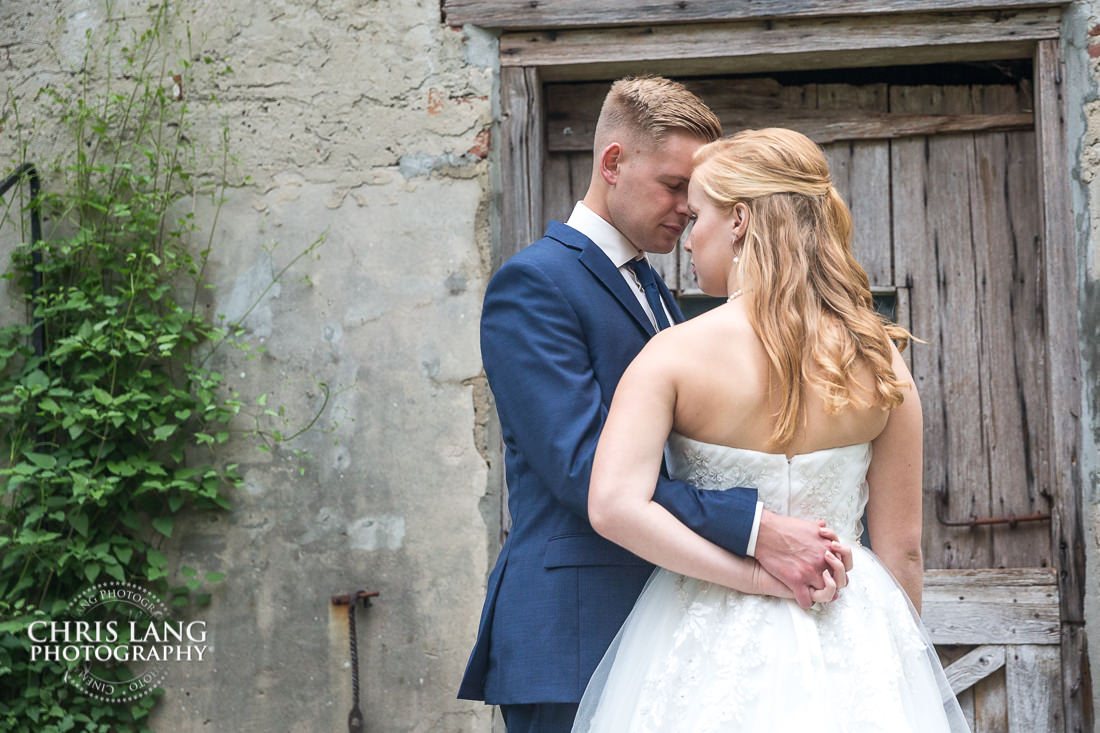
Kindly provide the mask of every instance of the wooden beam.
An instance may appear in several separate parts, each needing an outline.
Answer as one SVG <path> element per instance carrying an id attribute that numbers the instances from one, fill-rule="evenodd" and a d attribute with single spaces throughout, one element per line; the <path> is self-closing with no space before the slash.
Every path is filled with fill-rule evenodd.
<path id="1" fill-rule="evenodd" d="M 857 57 L 873 52 L 889 51 L 894 57 L 910 48 L 925 50 L 938 47 L 970 47 L 974 44 L 1013 43 L 1058 38 L 1061 12 L 1053 7 L 1010 12 L 982 12 L 967 14 L 922 13 L 898 16 L 877 16 L 855 19 L 840 18 L 752 21 L 698 25 L 646 26 L 610 29 L 545 32 L 504 33 L 500 39 L 501 66 L 576 67 L 628 62 L 633 64 L 672 61 L 725 59 L 727 63 L 741 58 L 768 57 L 774 70 L 777 59 L 786 55 L 836 53 Z M 856 57 L 850 64 L 862 65 Z"/>
<path id="2" fill-rule="evenodd" d="M 611 62 L 604 64 L 562 64 L 542 68 L 542 79 L 548 82 L 610 80 L 632 75 L 655 74 L 673 78 L 757 74 L 796 71 L 894 66 L 975 63 L 999 60 L 1030 59 L 1034 53 L 1035 41 L 1025 39 L 1020 41 L 965 44 L 889 49 L 869 49 L 858 52 L 839 50 L 816 52 L 812 51 L 775 55 L 763 53 L 746 56 L 711 58 L 672 58 L 656 60 Z"/>
<path id="3" fill-rule="evenodd" d="M 500 243 L 494 258 L 493 266 L 494 272 L 503 261 L 540 237 L 542 233 L 542 175 L 544 155 L 542 96 L 542 87 L 537 69 L 506 68 L 501 70 L 501 193 L 501 220 Z"/>
<path id="4" fill-rule="evenodd" d="M 783 127 L 799 131 L 819 144 L 848 140 L 890 139 L 948 133 L 991 131 L 1026 130 L 1033 128 L 1033 117 L 1031 113 L 935 115 L 876 113 L 872 112 L 846 115 L 842 112 L 832 113 L 784 115 L 782 109 L 771 112 L 747 113 L 722 119 L 723 130 L 728 134 L 743 129 L 758 129 L 766 127 Z M 574 151 L 591 150 L 593 142 L 592 129 L 581 128 L 585 134 L 577 134 L 577 127 L 567 124 L 559 124 L 556 119 L 546 132 L 549 151 Z"/>
<path id="5" fill-rule="evenodd" d="M 1057 583 L 1054 572 L 1048 568 L 1019 569 L 931 570 L 925 571 L 922 609 L 922 618 L 935 644 L 1059 644 L 1061 635 Z"/>
<path id="6" fill-rule="evenodd" d="M 843 3 L 827 0 L 653 0 L 645 2 L 634 0 L 532 0 L 525 2 L 510 0 L 443 0 L 444 21 L 453 26 L 468 24 L 503 29 L 560 28 L 644 24 L 650 25 L 804 17 L 878 15 L 910 12 L 995 10 L 1061 6 L 1069 2 L 1022 0 L 847 0 Z"/>
<path id="7" fill-rule="evenodd" d="M 983 645 L 974 649 L 948 666 L 944 671 L 953 693 L 957 695 L 1004 666 L 1005 662 L 1006 650 L 1003 645 Z"/>
<path id="8" fill-rule="evenodd" d="M 1076 271 L 1077 244 L 1071 225 L 1073 214 L 1068 188 L 1069 162 L 1065 133 L 1062 64 L 1057 40 L 1038 42 L 1034 63 L 1036 120 L 1042 217 L 1043 305 L 1046 316 L 1048 394 L 1051 428 L 1049 471 L 1053 497 L 1051 536 L 1060 590 L 1062 620 L 1066 628 L 1062 636 L 1061 664 L 1066 731 L 1089 731 L 1093 729 L 1087 648 L 1084 635 L 1085 545 L 1081 513 L 1082 481 L 1080 462 L 1081 428 L 1080 416 L 1082 391 L 1077 320 L 1079 298 Z"/>

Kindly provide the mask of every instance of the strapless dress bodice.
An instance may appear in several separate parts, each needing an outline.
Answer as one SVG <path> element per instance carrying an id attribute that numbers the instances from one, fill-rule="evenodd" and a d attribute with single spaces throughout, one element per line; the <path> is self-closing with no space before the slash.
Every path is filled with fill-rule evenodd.
<path id="1" fill-rule="evenodd" d="M 813 520 L 824 519 L 843 541 L 852 542 L 862 535 L 862 517 L 868 496 L 866 477 L 871 457 L 871 443 L 841 446 L 788 457 L 783 455 L 702 442 L 673 432 L 670 437 L 666 453 L 670 475 L 706 490 L 726 489 L 737 486 L 757 489 L 759 498 L 765 508 L 778 514 Z"/>

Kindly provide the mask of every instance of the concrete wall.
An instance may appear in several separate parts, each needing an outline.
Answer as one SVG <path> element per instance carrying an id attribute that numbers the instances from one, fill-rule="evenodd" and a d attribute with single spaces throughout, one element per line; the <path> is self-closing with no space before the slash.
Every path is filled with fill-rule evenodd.
<path id="1" fill-rule="evenodd" d="M 229 61 L 234 71 L 208 89 L 183 89 L 201 120 L 197 133 L 213 141 L 226 123 L 233 153 L 232 185 L 214 239 L 212 311 L 237 316 L 262 293 L 272 274 L 321 234 L 328 236 L 317 257 L 297 265 L 263 300 L 247 321 L 252 341 L 268 350 L 254 361 L 232 353 L 218 363 L 245 398 L 267 391 L 298 420 L 321 404 L 317 380 L 332 385 L 335 396 L 317 431 L 294 444 L 312 455 L 301 459 L 285 448 L 267 456 L 239 443 L 231 446 L 247 477 L 230 514 L 194 518 L 176 537 L 175 551 L 185 565 L 229 574 L 200 618 L 207 619 L 213 645 L 208 661 L 174 667 L 154 727 L 162 731 L 344 730 L 351 700 L 345 608 L 330 608 L 329 595 L 362 587 L 382 591 L 374 607 L 358 615 L 363 708 L 371 731 L 487 731 L 492 726 L 487 708 L 453 699 L 480 611 L 486 572 L 496 553 L 497 510 L 489 407 L 477 347 L 477 321 L 489 267 L 494 211 L 496 46 L 489 33 L 443 26 L 438 0 L 212 2 L 193 0 L 179 5 L 205 50 Z M 1093 670 L 1100 666 L 1100 390 L 1100 246 L 1100 28 L 1100 0 L 1078 0 L 1067 12 L 1064 32 L 1073 199 L 1078 256 L 1084 440 L 1081 464 L 1089 581 L 1086 601 Z M 4 0 L 0 5 L 0 95 L 8 89 L 26 105 L 44 78 L 80 61 L 85 30 L 103 25 L 102 0 Z M 13 160 L 12 139 L 0 134 L 0 162 Z M 128 0 L 114 10 L 138 16 L 146 4 Z M 209 203 L 197 202 L 200 220 L 214 220 Z M 37 144 L 43 157 L 51 151 L 48 135 Z M 201 102 L 214 92 L 218 105 Z"/>
<path id="2" fill-rule="evenodd" d="M 1067 82 L 1067 138 L 1070 156 L 1072 204 L 1077 243 L 1079 321 L 1083 382 L 1081 413 L 1082 423 L 1082 451 L 1080 465 L 1082 480 L 1082 513 L 1086 542 L 1086 581 L 1085 616 L 1093 681 L 1093 710 L 1100 714 L 1100 620 L 1100 100 L 1097 93 L 1100 82 L 1100 0 L 1075 2 L 1065 14 L 1062 33 Z"/>
<path id="3" fill-rule="evenodd" d="M 496 55 L 493 36 L 443 26 L 437 0 L 215 2 L 198 0 L 177 4 L 198 46 L 233 67 L 214 87 L 182 90 L 200 120 L 194 138 L 216 143 L 222 124 L 229 124 L 233 187 L 219 217 L 212 260 L 213 312 L 237 316 L 260 295 L 276 271 L 323 233 L 328 236 L 318 255 L 298 265 L 267 296 L 246 322 L 252 342 L 268 350 L 254 361 L 231 351 L 219 361 L 231 387 L 248 399 L 267 390 L 299 422 L 322 402 L 316 380 L 331 384 L 335 396 L 317 431 L 292 445 L 313 455 L 298 459 L 289 448 L 267 455 L 242 444 L 230 447 L 247 477 L 230 513 L 196 518 L 173 537 L 182 564 L 228 574 L 199 618 L 206 619 L 212 645 L 207 661 L 173 666 L 154 726 L 160 731 L 346 731 L 351 695 L 346 608 L 330 608 L 330 595 L 362 588 L 380 590 L 381 598 L 358 618 L 363 711 L 370 731 L 476 731 L 490 728 L 490 709 L 454 699 L 483 600 L 485 578 L 496 548 L 484 513 L 493 517 L 484 438 L 485 395 L 476 333 L 488 270 L 490 230 L 490 148 Z M 103 0 L 5 0 L 0 5 L 0 97 L 10 88 L 29 115 L 33 93 L 45 79 L 82 60 L 84 31 L 103 27 Z M 140 24 L 146 2 L 116 2 L 114 10 Z M 49 134 L 31 152 L 40 161 L 48 157 Z M 199 201 L 199 221 L 212 222 L 211 204 Z M 14 160 L 10 136 L 0 148 L 0 160 Z"/>

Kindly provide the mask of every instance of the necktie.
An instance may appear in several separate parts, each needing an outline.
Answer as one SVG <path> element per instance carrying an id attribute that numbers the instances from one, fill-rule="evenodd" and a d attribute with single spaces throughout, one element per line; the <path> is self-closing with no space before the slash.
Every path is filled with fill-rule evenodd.
<path id="1" fill-rule="evenodd" d="M 636 275 L 654 315 L 657 325 L 657 330 L 661 330 L 670 326 L 659 292 L 654 273 L 648 262 L 643 258 L 630 260 L 627 264 Z"/>

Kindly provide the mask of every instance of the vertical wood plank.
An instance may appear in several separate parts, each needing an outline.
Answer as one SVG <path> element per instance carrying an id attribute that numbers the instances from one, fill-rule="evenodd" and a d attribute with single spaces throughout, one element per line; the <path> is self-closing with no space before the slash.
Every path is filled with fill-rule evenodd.
<path id="1" fill-rule="evenodd" d="M 975 165 L 972 135 L 947 135 L 893 142 L 892 149 L 895 268 L 909 285 L 915 333 L 930 342 L 914 349 L 914 373 L 925 409 L 925 555 L 927 567 L 988 567 L 992 559 L 990 533 L 986 527 L 972 530 L 944 527 L 936 521 L 936 489 L 947 488 L 949 499 L 946 509 L 954 517 L 983 516 L 990 512 L 989 476 L 982 427 L 981 376 L 989 366 L 981 364 L 975 336 L 982 326 L 975 291 L 974 233 L 969 211 L 970 183 Z M 891 90 L 891 111 L 900 112 L 970 113 L 969 88 L 957 87 L 896 87 Z"/>
<path id="2" fill-rule="evenodd" d="M 889 200 L 890 181 L 889 146 L 888 141 L 856 141 L 851 143 L 851 174 L 849 203 L 854 223 L 853 253 L 864 268 L 872 285 L 886 286 L 894 283 Z"/>
<path id="3" fill-rule="evenodd" d="M 971 687 L 959 694 L 957 698 L 965 720 L 973 733 L 982 733 L 976 728 L 975 717 L 974 688 Z"/>
<path id="4" fill-rule="evenodd" d="M 897 323 L 907 329 L 912 333 L 912 318 L 910 300 L 910 288 L 903 286 L 898 286 L 895 291 L 896 295 L 896 303 L 895 318 Z M 910 342 L 907 348 L 902 352 L 902 356 L 911 373 L 913 369 L 913 358 L 915 342 Z"/>
<path id="5" fill-rule="evenodd" d="M 1051 431 L 1050 411 L 1047 396 L 1046 314 L 1043 299 L 1042 273 L 1044 269 L 1042 251 L 1041 201 L 1035 131 L 1006 134 L 1006 160 L 1010 174 L 1007 179 L 1007 204 L 1014 245 L 1013 256 L 1017 264 L 1012 293 L 1012 327 L 1014 331 L 1035 333 L 1038 338 L 1016 338 L 1013 356 L 1014 364 L 1019 365 L 1020 404 L 1027 427 L 1024 439 L 1029 473 L 1026 494 L 1013 498 L 1035 513 L 1051 511 L 1054 498 L 1051 489 L 1049 456 Z M 1050 524 L 1038 524 L 1026 529 L 1017 538 L 1003 538 L 994 551 L 1006 561 L 1026 562 L 1008 546 L 1030 546 L 1035 552 L 1032 564 L 1052 566 L 1054 561 L 1050 538 Z M 1023 202 L 1036 202 L 1040 205 L 1034 209 Z"/>
<path id="6" fill-rule="evenodd" d="M 1012 733 L 1030 733 L 1040 731 L 1047 733 L 1060 733 L 1065 730 L 1063 725 L 1061 697 L 1059 647 L 1051 645 L 1016 645 L 1008 647 L 1005 667 L 1006 680 L 1008 731 Z"/>
<path id="7" fill-rule="evenodd" d="M 945 545 L 951 536 L 935 522 L 936 488 L 947 484 L 946 464 L 940 459 L 943 449 L 942 388 L 936 352 L 935 270 L 931 258 L 923 255 L 925 243 L 929 241 L 929 227 L 925 215 L 926 180 L 928 175 L 927 138 L 903 138 L 891 142 L 891 161 L 892 239 L 894 247 L 895 277 L 909 292 L 910 331 L 930 343 L 910 345 L 910 368 L 924 407 L 924 435 L 923 518 L 922 548 L 926 568 L 949 568 Z M 912 87 L 899 87 L 891 90 L 891 108 L 900 111 L 920 109 L 921 101 Z"/>
<path id="8" fill-rule="evenodd" d="M 1034 149 L 1025 145 L 1034 137 L 1032 132 L 1015 131 L 1007 133 L 974 133 L 976 174 L 971 180 L 971 216 L 975 223 L 976 287 L 984 320 L 979 336 L 982 363 L 990 365 L 982 384 L 983 424 L 989 466 L 992 513 L 998 515 L 1021 515 L 1049 511 L 1049 502 L 1040 501 L 1037 467 L 1044 462 L 1038 447 L 1045 442 L 1047 431 L 1042 364 L 1027 361 L 1025 356 L 1040 350 L 1046 338 L 1041 309 L 1037 307 L 1034 274 L 1041 271 L 1038 255 L 1039 210 Z M 993 527 L 993 565 L 997 567 L 1049 566 L 1050 562 L 1049 526 L 1039 522 L 1014 526 Z M 976 111 L 993 113 L 1018 107 L 1017 88 L 1003 85 L 975 87 L 973 97 Z"/>
<path id="9" fill-rule="evenodd" d="M 591 182 L 593 155 L 591 151 L 577 152 L 570 155 L 570 179 L 571 183 L 570 198 L 570 211 L 575 203 L 583 199 Z"/>
<path id="10" fill-rule="evenodd" d="M 537 68 L 506 67 L 501 69 L 500 89 L 501 101 L 501 228 L 499 253 L 494 259 L 494 270 L 509 257 L 537 239 L 542 234 L 542 180 L 544 164 L 544 144 L 542 91 Z"/>
<path id="11" fill-rule="evenodd" d="M 573 154 L 557 152 L 548 154 L 546 158 L 543 175 L 542 198 L 542 211 L 547 221 L 552 220 L 565 221 L 571 212 L 574 202 L 572 198 L 572 187 L 570 159 Z"/>
<path id="12" fill-rule="evenodd" d="M 866 271 L 872 286 L 888 286 L 894 284 L 893 274 L 890 218 L 889 145 L 887 141 L 862 140 L 858 141 L 844 141 L 824 146 L 835 188 L 849 207 L 853 220 L 853 254 Z M 828 84 L 816 85 L 816 110 L 862 110 L 870 112 L 888 112 L 888 88 L 885 83 L 864 85 Z"/>
<path id="13" fill-rule="evenodd" d="M 1068 159 L 1065 136 L 1060 48 L 1057 41 L 1039 41 L 1034 61 L 1036 123 L 1041 194 L 1044 205 L 1042 215 L 1043 299 L 1046 313 L 1049 410 L 1051 415 L 1050 478 L 1054 496 L 1052 538 L 1058 572 L 1063 624 L 1061 665 L 1065 728 L 1074 733 L 1093 730 L 1089 665 L 1083 629 L 1083 605 L 1085 573 L 1084 542 L 1081 512 L 1081 479 L 1079 466 L 1081 381 L 1076 316 L 1078 302 L 1075 265 L 1076 243 L 1070 224 L 1072 217 L 1068 187 Z"/>
<path id="14" fill-rule="evenodd" d="M 974 733 L 1003 733 L 1009 729 L 1008 723 L 1005 681 L 1006 675 L 1003 667 L 974 685 Z M 1006 656 L 1012 653 L 1014 646 L 1008 645 L 1006 649 Z"/>
<path id="15" fill-rule="evenodd" d="M 500 83 L 501 105 L 501 188 L 500 237 L 498 247 L 494 248 L 492 266 L 494 271 L 511 256 L 534 241 L 541 234 L 542 214 L 542 184 L 544 151 L 543 130 L 542 93 L 537 68 L 502 68 Z M 511 529 L 512 522 L 508 508 L 508 490 L 505 472 L 500 470 L 500 536 L 502 544 Z"/>

